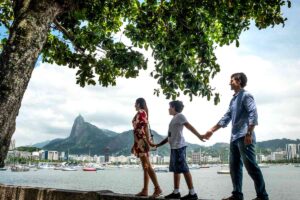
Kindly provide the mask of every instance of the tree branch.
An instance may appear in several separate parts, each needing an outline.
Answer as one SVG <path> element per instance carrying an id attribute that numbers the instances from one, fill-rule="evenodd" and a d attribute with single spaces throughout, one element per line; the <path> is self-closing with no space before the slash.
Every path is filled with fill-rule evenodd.
<path id="1" fill-rule="evenodd" d="M 75 39 L 76 40 L 72 33 L 68 32 L 68 30 L 67 30 L 58 22 L 56 18 L 55 17 L 54 21 L 53 21 L 57 29 L 61 32 L 68 37 L 68 38 L 72 43 L 75 49 L 75 50 L 79 50 L 82 53 L 86 52 L 85 51 L 85 49 L 76 44 L 76 43 Z"/>
<path id="2" fill-rule="evenodd" d="M 4 21 L 5 20 L 0 19 L 0 23 L 2 23 L 5 27 L 5 28 L 9 30 L 10 29 L 9 24 Z"/>

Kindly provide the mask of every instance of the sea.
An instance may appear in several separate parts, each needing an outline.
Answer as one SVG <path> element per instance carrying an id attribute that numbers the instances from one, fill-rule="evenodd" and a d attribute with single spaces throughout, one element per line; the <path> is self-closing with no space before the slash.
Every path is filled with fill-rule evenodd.
<path id="1" fill-rule="evenodd" d="M 10 185 L 31 186 L 89 191 L 110 190 L 116 193 L 129 194 L 136 194 L 141 190 L 143 182 L 143 172 L 141 167 L 127 167 L 115 167 L 107 168 L 95 172 L 77 171 L 63 171 L 51 169 L 47 169 L 31 170 L 27 172 L 22 172 L 0 171 L 0 183 Z M 300 168 L 291 164 L 287 165 L 272 165 L 268 168 L 261 168 L 266 184 L 266 189 L 269 194 L 270 200 L 300 200 Z M 217 171 L 220 170 L 220 166 L 214 166 L 207 168 L 194 169 L 190 170 L 192 175 L 195 190 L 200 198 L 207 199 L 220 199 L 231 195 L 232 187 L 230 175 L 226 174 L 218 174 Z M 158 172 L 157 176 L 164 195 L 170 194 L 173 188 L 173 174 L 170 172 Z M 250 200 L 256 197 L 253 181 L 244 169 L 243 191 L 245 200 Z M 187 194 L 188 190 L 183 176 L 181 176 L 180 191 L 182 195 Z M 150 182 L 149 189 L 149 194 L 153 193 L 153 186 Z"/>

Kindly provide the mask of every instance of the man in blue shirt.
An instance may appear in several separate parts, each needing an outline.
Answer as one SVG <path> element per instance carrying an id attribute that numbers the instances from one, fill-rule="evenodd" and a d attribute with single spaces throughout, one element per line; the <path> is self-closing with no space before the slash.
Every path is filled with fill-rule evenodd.
<path id="1" fill-rule="evenodd" d="M 222 199 L 225 200 L 243 200 L 242 186 L 243 172 L 243 163 L 254 183 L 257 196 L 254 200 L 269 200 L 268 195 L 266 191 L 264 179 L 261 171 L 256 161 L 255 148 L 256 136 L 255 138 L 254 127 L 258 124 L 257 119 L 258 117 L 255 102 L 253 96 L 243 88 L 247 85 L 247 76 L 243 73 L 236 73 L 231 76 L 230 84 L 231 88 L 234 92 L 234 94 L 229 106 L 228 110 L 218 123 L 205 133 L 204 139 L 209 139 L 215 131 L 222 127 L 226 127 L 231 120 L 232 126 L 230 146 L 230 171 L 233 187 L 232 196 Z"/>

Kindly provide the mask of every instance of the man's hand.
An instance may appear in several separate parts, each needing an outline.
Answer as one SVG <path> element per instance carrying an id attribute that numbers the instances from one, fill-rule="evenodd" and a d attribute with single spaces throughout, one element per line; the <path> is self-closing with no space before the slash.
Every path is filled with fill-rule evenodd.
<path id="1" fill-rule="evenodd" d="M 249 145 L 252 144 L 252 135 L 247 133 L 245 136 L 244 141 L 245 145 Z"/>
<path id="2" fill-rule="evenodd" d="M 213 131 L 212 130 L 208 130 L 204 136 L 203 134 L 204 139 L 209 140 L 212 135 L 213 135 Z"/>

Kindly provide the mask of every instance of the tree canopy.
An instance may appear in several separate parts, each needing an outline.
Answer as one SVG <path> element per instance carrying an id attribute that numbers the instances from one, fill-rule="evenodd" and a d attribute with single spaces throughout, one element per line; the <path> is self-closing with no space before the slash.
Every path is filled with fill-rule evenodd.
<path id="1" fill-rule="evenodd" d="M 150 73 L 157 81 L 161 88 L 155 89 L 155 94 L 163 93 L 168 98 L 175 98 L 179 96 L 181 90 L 185 95 L 206 97 L 209 101 L 213 96 L 216 105 L 219 101 L 219 96 L 210 85 L 210 81 L 220 70 L 214 50 L 218 46 L 228 45 L 235 42 L 236 46 L 239 46 L 239 35 L 248 29 L 252 20 L 259 29 L 280 24 L 284 25 L 285 19 L 281 10 L 284 5 L 291 6 L 291 2 L 287 0 L 166 0 L 157 1 L 153 0 L 140 1 L 136 0 L 66 0 L 62 1 L 56 0 L 55 3 L 61 3 L 63 11 L 54 19 L 53 23 L 49 24 L 50 28 L 46 41 L 41 52 L 43 62 L 55 63 L 77 69 L 77 82 L 82 87 L 88 84 L 96 85 L 96 78 L 101 86 L 115 85 L 117 77 L 133 78 L 138 76 L 140 70 L 147 69 L 147 60 L 134 47 L 152 49 L 155 62 L 155 69 Z M 10 34 L 15 19 L 21 17 L 25 9 L 30 9 L 36 0 L 2 0 L 0 4 L 0 25 L 6 28 L 7 34 L 2 31 L 0 49 L 4 46 Z M 121 30 L 122 25 L 126 27 L 124 33 L 132 42 L 132 46 L 127 46 L 118 39 L 114 38 L 114 34 Z"/>

